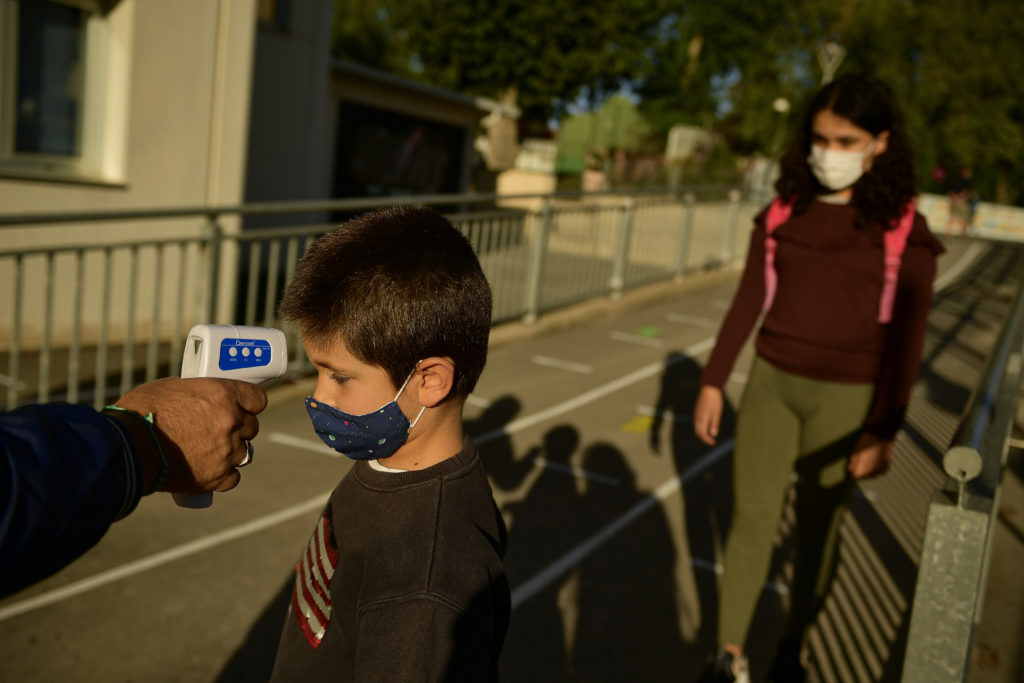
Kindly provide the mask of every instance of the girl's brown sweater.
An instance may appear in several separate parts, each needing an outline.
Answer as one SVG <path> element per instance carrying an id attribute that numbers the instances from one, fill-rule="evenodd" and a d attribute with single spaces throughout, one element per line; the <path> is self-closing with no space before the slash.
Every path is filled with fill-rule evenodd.
<path id="1" fill-rule="evenodd" d="M 875 384 L 874 406 L 865 424 L 865 431 L 890 441 L 902 424 L 910 392 L 919 368 L 936 267 L 936 257 L 945 250 L 931 233 L 923 216 L 917 214 L 902 257 L 892 321 L 887 326 L 876 322 L 884 275 L 884 240 L 880 224 L 855 227 L 856 209 L 849 205 L 814 201 L 806 212 L 792 217 L 773 232 L 778 244 L 775 261 L 779 285 L 771 308 L 764 317 L 756 338 L 756 353 L 786 372 L 825 381 Z M 765 211 L 756 217 L 743 277 L 702 376 L 702 384 L 720 387 L 726 382 L 737 355 L 760 317 L 765 295 L 764 276 Z"/>

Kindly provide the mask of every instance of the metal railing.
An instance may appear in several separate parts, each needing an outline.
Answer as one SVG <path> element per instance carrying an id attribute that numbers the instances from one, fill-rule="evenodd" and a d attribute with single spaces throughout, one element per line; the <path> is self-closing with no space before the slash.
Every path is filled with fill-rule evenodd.
<path id="1" fill-rule="evenodd" d="M 0 282 L 10 283 L 0 289 L 0 381 L 6 383 L 4 411 L 26 402 L 63 400 L 101 405 L 140 382 L 177 373 L 183 339 L 193 323 L 205 322 L 277 326 L 276 303 L 310 242 L 348 216 L 374 208 L 409 203 L 438 206 L 468 238 L 478 253 L 494 294 L 494 324 L 515 320 L 531 322 L 547 311 L 596 297 L 619 296 L 626 290 L 734 261 L 743 202 L 737 189 L 711 186 L 686 188 L 676 193 L 658 190 L 605 193 L 560 193 L 545 195 L 439 195 L 375 199 L 265 203 L 238 206 L 35 214 L 0 216 Z M 309 369 L 293 331 L 289 329 L 292 369 Z"/>
<path id="2" fill-rule="evenodd" d="M 1012 307 L 943 461 L 943 466 L 950 479 L 946 489 L 936 492 L 930 504 L 911 616 L 902 680 L 906 683 L 940 683 L 968 680 L 974 631 L 981 619 L 1005 465 L 1021 386 L 1024 345 L 1024 285 L 1019 287 Z"/>

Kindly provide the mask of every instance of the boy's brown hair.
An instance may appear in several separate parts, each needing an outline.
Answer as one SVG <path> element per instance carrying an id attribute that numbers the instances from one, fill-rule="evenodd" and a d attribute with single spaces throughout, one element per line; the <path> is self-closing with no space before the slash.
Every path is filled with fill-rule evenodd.
<path id="1" fill-rule="evenodd" d="M 402 385 L 419 360 L 432 356 L 450 357 L 455 365 L 454 395 L 465 397 L 472 391 L 485 365 L 492 310 L 491 291 L 478 259 L 467 239 L 436 210 L 425 207 L 393 207 L 370 212 L 352 219 L 314 241 L 299 263 L 294 279 L 285 290 L 278 312 L 283 319 L 297 323 L 306 342 L 321 350 L 341 341 L 359 361 L 383 368 L 396 388 Z"/>

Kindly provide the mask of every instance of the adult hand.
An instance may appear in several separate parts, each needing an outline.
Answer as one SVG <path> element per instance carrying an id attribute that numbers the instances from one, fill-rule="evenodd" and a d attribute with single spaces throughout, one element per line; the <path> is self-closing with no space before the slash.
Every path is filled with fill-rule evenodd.
<path id="1" fill-rule="evenodd" d="M 719 431 L 724 402 L 721 388 L 703 385 L 700 390 L 694 410 L 694 432 L 698 439 L 708 445 L 715 445 Z"/>
<path id="2" fill-rule="evenodd" d="M 235 487 L 241 478 L 236 466 L 244 461 L 247 441 L 254 439 L 259 430 L 257 415 L 267 406 L 266 392 L 256 385 L 241 381 L 216 378 L 165 378 L 146 383 L 130 391 L 116 402 L 117 406 L 143 414 L 153 413 L 155 427 L 168 463 L 168 475 L 160 490 L 180 493 L 197 494 L 209 491 L 226 491 Z M 154 455 L 152 439 L 133 438 L 146 470 L 145 459 Z"/>
<path id="3" fill-rule="evenodd" d="M 891 441 L 885 441 L 873 435 L 862 433 L 859 438 L 849 459 L 848 470 L 853 479 L 865 479 L 878 476 L 886 472 L 892 459 L 893 447 Z"/>

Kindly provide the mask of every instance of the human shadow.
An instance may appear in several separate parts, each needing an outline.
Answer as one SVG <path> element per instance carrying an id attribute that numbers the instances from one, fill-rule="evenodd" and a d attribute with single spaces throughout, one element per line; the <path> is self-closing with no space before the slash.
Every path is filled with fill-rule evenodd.
<path id="1" fill-rule="evenodd" d="M 579 445 L 579 434 L 573 426 L 562 424 L 554 427 L 545 433 L 542 444 L 531 448 L 521 460 L 540 473 L 520 502 L 505 504 L 502 510 L 509 528 L 509 540 L 505 558 L 505 568 L 512 591 L 513 614 L 502 657 L 502 679 L 506 681 L 551 682 L 572 680 L 568 659 L 567 638 L 563 620 L 562 591 L 572 572 L 551 569 L 567 551 L 567 544 L 581 536 L 580 496 L 575 479 L 571 474 L 571 459 Z"/>
<path id="2" fill-rule="evenodd" d="M 217 683 L 250 683 L 254 681 L 266 681 L 270 679 L 274 664 L 281 632 L 288 614 L 295 578 L 294 571 L 290 571 L 273 598 L 267 604 L 250 629 L 242 645 L 237 649 L 216 678 Z"/>
<path id="3" fill-rule="evenodd" d="M 693 580 L 699 605 L 699 614 L 685 616 L 684 621 L 692 624 L 685 634 L 687 642 L 698 652 L 712 652 L 716 646 L 718 593 L 717 569 L 730 524 L 732 505 L 732 454 L 729 446 L 735 427 L 735 411 L 727 399 L 724 404 L 717 446 L 709 447 L 698 440 L 694 433 L 692 418 L 694 404 L 700 388 L 701 366 L 689 356 L 679 352 L 672 352 L 667 356 L 649 434 L 652 451 L 659 456 L 663 451 L 662 434 L 665 422 L 669 423 L 669 444 L 676 471 L 682 482 L 686 539 Z"/>
<path id="4" fill-rule="evenodd" d="M 582 469 L 599 477 L 587 477 L 579 512 L 591 530 L 587 538 L 600 538 L 604 541 L 580 563 L 578 570 L 577 608 L 571 660 L 573 681 L 679 681 L 690 667 L 681 654 L 684 650 L 679 621 L 675 580 L 676 551 L 667 517 L 662 506 L 652 497 L 637 490 L 635 475 L 618 449 L 609 443 L 594 443 L 584 451 Z M 629 526 L 617 528 L 626 519 Z"/>
<path id="5" fill-rule="evenodd" d="M 506 428 L 515 418 L 521 410 L 521 404 L 518 398 L 508 393 L 496 399 L 489 404 L 479 417 L 464 422 L 464 429 L 479 449 L 484 467 L 492 484 L 504 491 L 511 491 L 519 486 L 536 465 L 527 457 L 517 458 L 509 435 Z"/>

